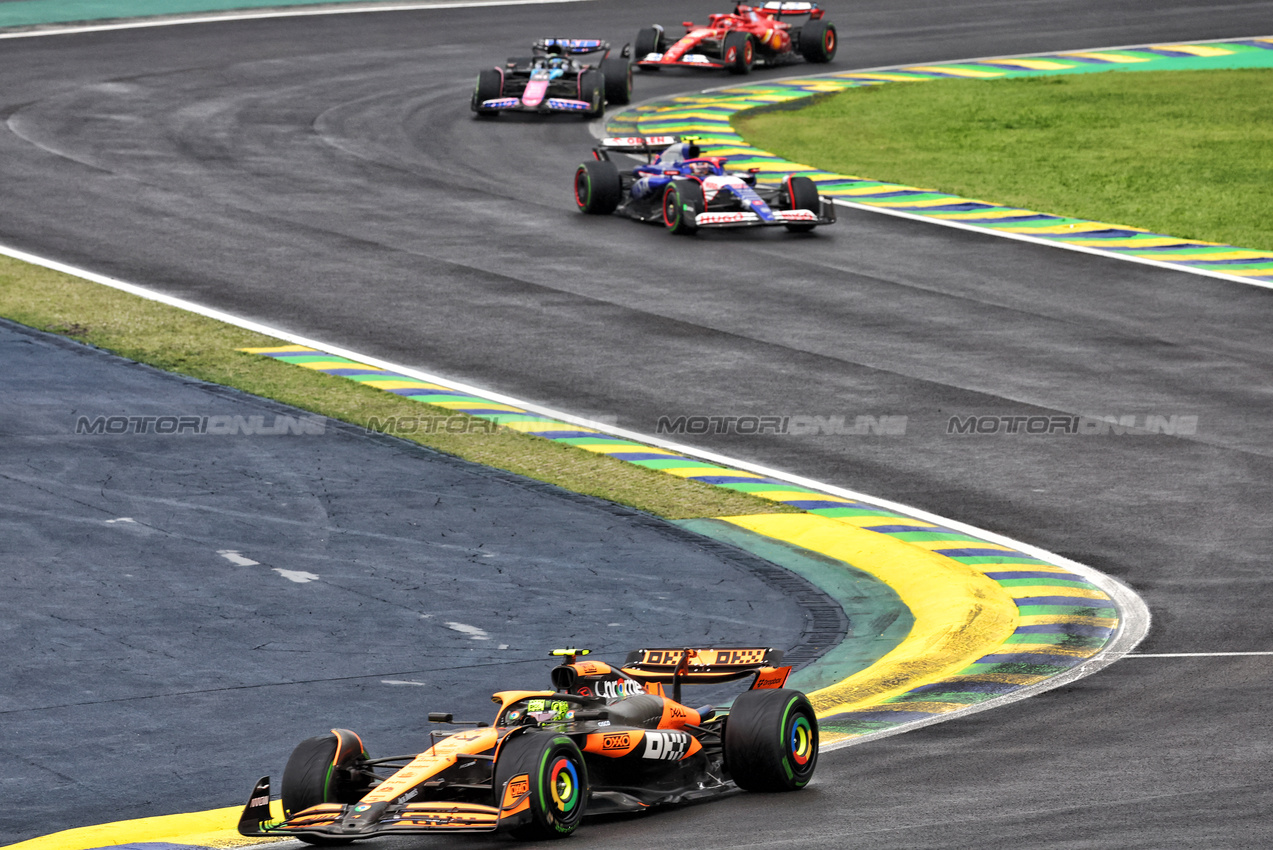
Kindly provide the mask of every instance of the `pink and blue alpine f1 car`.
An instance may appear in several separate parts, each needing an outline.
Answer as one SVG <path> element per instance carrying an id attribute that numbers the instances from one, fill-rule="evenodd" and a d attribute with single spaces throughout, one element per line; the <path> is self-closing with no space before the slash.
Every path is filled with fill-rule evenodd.
<path id="1" fill-rule="evenodd" d="M 603 215 L 619 211 L 641 222 L 662 222 L 672 233 L 689 234 L 703 228 L 782 226 L 793 232 L 806 232 L 836 221 L 834 204 L 819 195 L 813 180 L 801 175 L 789 175 L 776 184 L 757 183 L 756 171 L 734 172 L 726 171 L 726 157 L 703 156 L 692 140 L 674 136 L 637 136 L 605 139 L 593 151 L 594 159 L 580 164 L 574 178 L 575 200 L 581 213 Z M 625 172 L 610 159 L 610 152 L 645 154 L 647 161 Z"/>
<path id="2" fill-rule="evenodd" d="M 574 113 L 589 118 L 601 116 L 607 104 L 628 104 L 632 89 L 632 69 L 629 46 L 625 46 L 619 56 L 611 56 L 609 43 L 594 39 L 543 38 L 532 44 L 533 56 L 508 59 L 505 65 L 481 71 L 471 100 L 471 108 L 478 117 L 495 117 L 502 111 L 540 113 Z M 601 54 L 597 62 L 582 62 L 577 57 Z"/>

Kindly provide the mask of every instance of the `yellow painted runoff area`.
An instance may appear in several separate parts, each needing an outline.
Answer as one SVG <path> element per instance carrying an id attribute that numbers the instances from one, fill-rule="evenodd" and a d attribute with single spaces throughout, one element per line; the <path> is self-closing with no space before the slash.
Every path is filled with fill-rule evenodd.
<path id="1" fill-rule="evenodd" d="M 998 650 L 1019 625 L 1018 608 L 1002 587 L 974 568 L 915 545 L 832 518 L 811 514 L 762 514 L 721 519 L 731 524 L 843 561 L 878 578 L 894 590 L 914 616 L 914 626 L 905 640 L 873 665 L 827 688 L 807 694 L 820 718 L 873 704 L 913 689 L 951 677 L 985 655 Z"/>
<path id="2" fill-rule="evenodd" d="M 86 850 L 92 848 L 141 843 L 175 843 L 200 847 L 227 848 L 251 844 L 271 843 L 277 840 L 242 836 L 236 831 L 242 805 L 201 812 L 145 818 L 72 829 L 10 845 L 6 850 Z M 275 817 L 282 817 L 281 802 L 275 801 L 270 804 Z"/>

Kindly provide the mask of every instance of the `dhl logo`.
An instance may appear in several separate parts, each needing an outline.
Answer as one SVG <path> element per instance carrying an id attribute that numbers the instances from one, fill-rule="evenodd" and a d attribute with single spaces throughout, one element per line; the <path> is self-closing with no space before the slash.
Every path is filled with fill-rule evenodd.
<path id="1" fill-rule="evenodd" d="M 744 666 L 762 664 L 766 655 L 766 649 L 745 649 L 699 650 L 689 650 L 688 663 L 697 666 L 733 665 Z M 679 664 L 685 655 L 685 650 L 646 650 L 642 660 L 642 664 L 668 666 Z"/>

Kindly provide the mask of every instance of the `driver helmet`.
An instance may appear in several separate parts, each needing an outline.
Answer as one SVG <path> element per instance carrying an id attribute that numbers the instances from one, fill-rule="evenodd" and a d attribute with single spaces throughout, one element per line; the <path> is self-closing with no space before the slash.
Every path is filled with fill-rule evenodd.
<path id="1" fill-rule="evenodd" d="M 688 163 L 689 172 L 696 176 L 708 176 L 714 172 L 713 164 L 709 161 L 703 160 L 695 160 Z"/>

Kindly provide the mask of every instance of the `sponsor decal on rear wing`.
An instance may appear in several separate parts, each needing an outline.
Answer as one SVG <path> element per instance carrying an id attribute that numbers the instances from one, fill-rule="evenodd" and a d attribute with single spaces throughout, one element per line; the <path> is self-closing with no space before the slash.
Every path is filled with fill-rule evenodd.
<path id="1" fill-rule="evenodd" d="M 753 8 L 771 17 L 802 15 L 809 15 L 813 18 L 821 18 L 825 13 L 817 2 L 777 2 L 777 0 L 771 0 Z"/>
<path id="2" fill-rule="evenodd" d="M 752 675 L 758 676 L 753 687 L 780 687 L 790 669 L 777 667 L 783 656 L 782 650 L 759 647 L 729 647 L 725 648 L 670 648 L 642 649 L 631 652 L 622 666 L 622 672 L 641 682 L 670 683 L 676 688 L 681 684 L 704 684 L 726 682 Z M 762 676 L 769 684 L 759 685 Z"/>
<path id="3" fill-rule="evenodd" d="M 602 139 L 600 147 L 607 150 L 630 153 L 649 153 L 656 150 L 661 150 L 672 144 L 682 141 L 689 141 L 690 139 L 672 135 L 657 135 L 655 136 L 643 136 L 611 137 Z"/>

